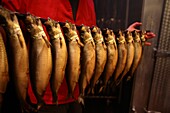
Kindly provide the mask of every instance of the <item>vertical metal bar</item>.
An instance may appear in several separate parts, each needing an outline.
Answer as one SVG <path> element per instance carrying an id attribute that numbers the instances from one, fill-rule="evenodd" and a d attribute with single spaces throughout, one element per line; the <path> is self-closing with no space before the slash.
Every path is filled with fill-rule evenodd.
<path id="1" fill-rule="evenodd" d="M 169 105 L 169 101 L 166 101 L 170 99 L 170 90 L 169 83 L 170 83 L 169 79 L 170 79 L 169 73 L 170 59 L 169 61 L 168 57 L 160 57 L 162 56 L 156 58 L 156 65 L 154 72 L 154 76 L 151 90 L 150 97 L 148 105 L 148 109 L 160 111 L 164 113 L 169 113 L 170 111 Z M 169 18 L 170 20 L 170 0 L 165 0 L 164 3 L 164 9 L 162 17 L 161 29 L 160 30 L 160 36 L 158 46 L 158 51 L 170 51 L 170 33 L 169 29 L 170 25 Z"/>

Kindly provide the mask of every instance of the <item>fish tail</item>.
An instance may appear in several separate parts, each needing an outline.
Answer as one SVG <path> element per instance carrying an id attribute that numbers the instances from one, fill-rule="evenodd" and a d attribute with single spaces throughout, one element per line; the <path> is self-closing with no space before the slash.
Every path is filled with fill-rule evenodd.
<path id="1" fill-rule="evenodd" d="M 99 93 L 103 92 L 103 90 L 105 86 L 101 86 L 99 90 Z"/>
<path id="2" fill-rule="evenodd" d="M 73 94 L 73 92 L 72 94 L 69 90 L 67 95 L 68 96 L 64 99 L 67 100 L 71 98 L 75 100 L 76 100 L 76 99 Z"/>
<path id="3" fill-rule="evenodd" d="M 58 96 L 57 95 L 53 95 L 53 103 L 57 105 L 58 105 Z"/>
<path id="4" fill-rule="evenodd" d="M 128 77 L 127 77 L 126 81 L 130 81 L 133 76 L 133 72 L 134 74 L 133 70 L 131 70 Z"/>
<path id="5" fill-rule="evenodd" d="M 120 79 L 122 78 L 118 79 L 115 83 L 116 87 L 117 86 L 121 83 L 122 79 Z"/>
<path id="6" fill-rule="evenodd" d="M 123 76 L 121 76 L 115 81 L 115 85 L 118 86 L 121 82 L 123 78 Z"/>
<path id="7" fill-rule="evenodd" d="M 36 113 L 37 111 L 37 110 L 27 103 L 26 102 L 22 104 L 24 105 L 21 106 L 21 112 L 24 113 Z"/>
<path id="8" fill-rule="evenodd" d="M 92 88 L 90 86 L 87 92 L 88 96 L 92 91 Z"/>
<path id="9" fill-rule="evenodd" d="M 126 80 L 126 81 L 130 81 L 132 77 L 133 76 L 128 76 Z"/>
<path id="10" fill-rule="evenodd" d="M 110 85 L 110 87 L 114 87 L 116 85 L 114 80 Z"/>
<path id="11" fill-rule="evenodd" d="M 84 103 L 83 94 L 80 94 L 78 98 L 78 103 L 82 104 L 84 107 Z"/>
<path id="12" fill-rule="evenodd" d="M 41 95 L 37 94 L 36 97 L 38 102 L 37 103 L 37 110 L 39 110 L 43 105 L 44 107 L 45 103 Z"/>

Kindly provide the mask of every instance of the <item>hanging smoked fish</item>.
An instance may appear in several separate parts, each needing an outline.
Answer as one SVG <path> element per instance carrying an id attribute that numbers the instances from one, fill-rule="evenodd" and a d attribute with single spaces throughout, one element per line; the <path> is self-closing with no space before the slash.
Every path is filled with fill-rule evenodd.
<path id="1" fill-rule="evenodd" d="M 61 84 L 63 81 L 65 74 L 65 70 L 67 62 L 67 49 L 64 37 L 61 30 L 60 25 L 59 23 L 54 21 L 55 20 L 49 19 L 43 24 L 46 26 L 48 34 L 49 34 L 52 46 L 52 57 L 53 65 L 51 79 L 50 81 L 51 85 L 50 84 L 51 88 L 53 97 L 53 102 L 57 104 L 57 99 L 58 101 L 57 97 L 58 91 L 61 85 Z"/>
<path id="2" fill-rule="evenodd" d="M 115 72 L 114 73 L 114 79 L 111 86 L 112 86 L 117 83 L 119 78 L 125 67 L 127 58 L 127 47 L 125 37 L 123 33 L 121 33 L 123 32 L 119 30 L 118 33 L 118 37 L 116 38 L 118 43 L 117 45 L 118 47 L 118 60 Z"/>
<path id="3" fill-rule="evenodd" d="M 3 96 L 6 91 L 7 86 L 9 79 L 8 66 L 8 62 L 6 50 L 2 35 L 1 34 L 0 32 L 0 113 L 2 109 Z"/>
<path id="4" fill-rule="evenodd" d="M 145 37 L 146 31 L 143 30 L 139 32 L 140 37 L 142 45 L 143 47 L 145 45 L 146 39 Z"/>
<path id="5" fill-rule="evenodd" d="M 140 34 L 136 31 L 133 32 L 134 44 L 135 49 L 134 54 L 134 59 L 130 70 L 130 74 L 127 79 L 128 80 L 130 80 L 138 66 L 141 59 L 142 53 L 142 45 L 140 37 Z"/>
<path id="6" fill-rule="evenodd" d="M 84 104 L 83 97 L 85 92 L 86 86 L 90 84 L 90 79 L 91 79 L 94 72 L 95 64 L 96 55 L 95 52 L 95 44 L 93 38 L 91 34 L 90 28 L 86 26 L 82 25 L 79 31 L 80 35 L 80 39 L 81 38 L 84 45 L 84 48 L 83 46 L 81 57 L 82 57 L 81 64 L 81 71 L 80 75 L 79 82 L 80 95 L 78 99 L 80 103 Z"/>
<path id="7" fill-rule="evenodd" d="M 68 87 L 68 98 L 75 98 L 73 94 L 74 92 L 74 90 L 78 82 L 80 73 L 80 54 L 81 50 L 80 48 L 84 45 L 81 43 L 76 30 L 77 30 L 75 25 L 68 22 L 67 22 L 62 26 L 64 33 L 64 34 L 66 38 L 67 47 L 68 53 L 68 57 L 66 71 L 66 79 Z"/>
<path id="8" fill-rule="evenodd" d="M 0 13 L 1 17 L 3 17 L 6 22 L 5 21 L 5 26 L 7 34 L 7 39 L 9 46 L 9 60 L 10 64 L 9 68 L 11 76 L 11 80 L 13 81 L 16 93 L 19 100 L 20 105 L 21 109 L 21 112 L 27 111 L 34 110 L 26 101 L 27 91 L 29 79 L 29 62 L 28 53 L 24 37 L 23 36 L 18 20 L 15 14 L 1 7 L 0 9 Z"/>
<path id="9" fill-rule="evenodd" d="M 103 35 L 107 48 L 107 59 L 104 71 L 102 74 L 103 84 L 103 86 L 101 87 L 99 92 L 103 91 L 101 90 L 105 91 L 106 86 L 114 71 L 115 71 L 118 58 L 118 50 L 116 42 L 116 38 L 112 30 L 108 29 L 104 29 L 106 30 L 103 30 Z"/>
<path id="10" fill-rule="evenodd" d="M 95 50 L 96 52 L 96 57 L 95 68 L 94 73 L 91 79 L 90 83 L 90 87 L 87 93 L 87 94 L 91 93 L 93 94 L 95 93 L 94 89 L 96 84 L 100 77 L 104 69 L 106 63 L 107 57 L 107 51 L 106 47 L 102 34 L 102 33 L 99 27 L 94 26 L 91 31 L 92 33 L 93 38 L 96 46 Z"/>
<path id="11" fill-rule="evenodd" d="M 118 85 L 122 80 L 127 73 L 130 69 L 134 58 L 134 50 L 135 50 L 134 46 L 134 42 L 131 32 L 127 31 L 126 30 L 125 36 L 127 48 L 127 58 L 126 62 L 125 67 L 120 77 L 120 78 L 116 84 Z"/>
<path id="12" fill-rule="evenodd" d="M 43 29 L 42 23 L 41 23 L 40 19 L 28 14 L 26 17 L 25 21 L 26 27 L 31 36 L 30 49 L 30 76 L 32 88 L 34 93 L 37 100 L 37 109 L 39 109 L 45 104 L 43 98 L 46 88 L 49 82 L 51 76 L 52 66 L 52 59 L 50 43 L 48 40 L 46 35 Z"/>

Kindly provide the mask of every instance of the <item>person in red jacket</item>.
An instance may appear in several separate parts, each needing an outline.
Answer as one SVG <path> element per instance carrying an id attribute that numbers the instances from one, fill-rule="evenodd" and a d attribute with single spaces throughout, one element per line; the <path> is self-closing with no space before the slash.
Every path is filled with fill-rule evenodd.
<path id="1" fill-rule="evenodd" d="M 29 12 L 29 13 L 42 18 L 47 18 L 49 17 L 57 21 L 63 22 L 68 21 L 77 25 L 79 25 L 83 24 L 87 26 L 92 26 L 96 25 L 96 16 L 95 11 L 94 4 L 93 0 L 74 0 L 76 1 L 70 3 L 71 0 L 2 0 L 2 6 L 12 11 L 13 11 L 25 14 Z M 44 96 L 44 100 L 47 105 L 40 109 L 38 113 L 82 113 L 82 109 L 80 104 L 76 101 L 74 99 L 70 99 L 66 100 L 68 89 L 67 91 L 67 86 L 65 78 L 63 82 L 64 83 L 62 83 L 58 93 L 58 106 L 52 104 L 52 94 L 49 85 L 47 88 Z M 36 104 L 36 99 L 32 91 L 31 86 L 29 84 L 28 93 L 31 103 Z M 131 31 L 135 30 L 135 26 L 140 26 L 141 24 L 140 22 L 136 22 L 129 27 L 128 30 Z M 78 84 L 75 89 L 74 96 L 77 99 L 79 95 L 79 91 Z M 149 33 L 145 36 L 148 38 L 151 38 L 155 36 L 153 33 Z M 73 6 L 74 2 L 76 6 L 77 4 L 77 9 L 75 9 L 77 11 L 72 11 L 76 8 Z"/>

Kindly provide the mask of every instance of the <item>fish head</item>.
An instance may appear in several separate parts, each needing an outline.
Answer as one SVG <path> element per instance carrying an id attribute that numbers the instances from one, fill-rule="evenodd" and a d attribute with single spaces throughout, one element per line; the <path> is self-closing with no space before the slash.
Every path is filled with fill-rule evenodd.
<path id="1" fill-rule="evenodd" d="M 64 34 L 69 41 L 73 36 L 77 35 L 77 30 L 75 24 L 73 24 L 69 22 L 66 21 L 62 27 L 64 32 Z"/>
<path id="2" fill-rule="evenodd" d="M 0 9 L 0 21 L 1 19 L 0 23 L 2 24 L 6 24 L 10 19 L 11 21 L 10 11 L 6 9 L 1 6 Z"/>
<path id="3" fill-rule="evenodd" d="M 146 41 L 145 37 L 146 31 L 142 30 L 141 32 L 140 30 L 140 38 L 142 42 L 145 42 Z"/>
<path id="4" fill-rule="evenodd" d="M 125 39 L 127 43 L 129 43 L 133 42 L 133 40 L 132 33 L 130 31 L 126 31 L 124 32 L 125 36 Z"/>
<path id="5" fill-rule="evenodd" d="M 71 23 L 69 23 L 70 25 L 71 30 L 76 31 L 77 31 L 76 25 Z"/>
<path id="6" fill-rule="evenodd" d="M 90 32 L 90 27 L 86 26 L 83 25 L 80 30 L 80 35 L 81 39 L 85 42 L 90 39 L 92 39 L 91 30 Z"/>
<path id="7" fill-rule="evenodd" d="M 115 39 L 115 35 L 113 31 L 114 30 L 108 29 L 108 36 L 110 37 L 108 37 L 110 40 Z"/>
<path id="8" fill-rule="evenodd" d="M 98 42 L 99 40 L 103 40 L 103 36 L 101 30 L 101 29 L 96 26 L 94 26 L 91 31 L 92 35 L 93 38 L 95 42 Z"/>
<path id="9" fill-rule="evenodd" d="M 107 28 L 104 32 L 103 34 L 104 38 L 104 39 L 106 42 L 110 42 L 112 39 L 112 41 L 115 40 L 115 34 L 114 36 L 113 30 Z"/>
<path id="10" fill-rule="evenodd" d="M 41 22 L 39 18 L 34 17 L 33 15 L 29 14 L 27 14 L 25 20 L 26 27 L 29 33 L 30 33 L 31 35 L 35 35 L 38 33 L 42 30 L 42 28 L 40 28 Z M 42 27 L 42 26 L 41 27 Z"/>
<path id="11" fill-rule="evenodd" d="M 100 33 L 101 31 L 99 27 L 95 26 L 93 26 L 91 30 L 92 33 Z"/>
<path id="12" fill-rule="evenodd" d="M 91 29 L 92 36 L 95 37 L 95 35 L 99 34 L 101 31 L 97 26 L 93 26 Z"/>
<path id="13" fill-rule="evenodd" d="M 53 29 L 54 33 L 57 34 L 62 32 L 59 22 L 53 21 L 54 22 L 54 26 L 55 26 Z"/>
<path id="14" fill-rule="evenodd" d="M 104 28 L 103 30 L 102 28 L 102 34 L 104 38 L 104 39 L 107 43 L 110 33 L 108 28 Z"/>
<path id="15" fill-rule="evenodd" d="M 135 29 L 132 33 L 133 38 L 135 42 L 140 42 L 141 40 L 140 41 L 140 36 L 139 31 L 138 33 Z"/>
<path id="16" fill-rule="evenodd" d="M 78 26 L 78 30 L 81 38 L 83 39 L 86 32 L 86 26 L 82 25 L 80 26 Z"/>
<path id="17" fill-rule="evenodd" d="M 18 20 L 15 14 L 15 13 L 12 12 L 2 7 L 0 7 L 0 21 L 1 19 L 0 24 L 5 25 L 9 26 L 8 27 L 8 30 L 10 30 L 10 28 L 14 28 L 14 26 L 15 28 L 14 23 L 18 24 Z"/>
<path id="18" fill-rule="evenodd" d="M 113 31 L 114 30 L 110 30 L 110 35 L 114 36 L 115 39 L 115 35 Z"/>
<path id="19" fill-rule="evenodd" d="M 126 42 L 125 37 L 122 31 L 120 30 L 118 30 L 117 39 L 118 43 L 125 43 Z"/>
<path id="20" fill-rule="evenodd" d="M 48 31 L 52 31 L 52 28 L 54 25 L 53 21 L 49 18 L 44 22 L 44 24 Z"/>
<path id="21" fill-rule="evenodd" d="M 49 35 L 54 36 L 62 32 L 61 31 L 61 30 L 59 22 L 57 22 L 49 18 L 44 22 L 44 24 L 46 27 L 48 31 Z"/>
<path id="22" fill-rule="evenodd" d="M 65 23 L 60 24 L 62 23 L 59 24 L 61 25 L 64 32 L 64 33 L 68 33 L 69 32 L 71 28 L 69 22 L 65 22 Z"/>
<path id="23" fill-rule="evenodd" d="M 27 14 L 25 19 L 25 23 L 29 25 L 30 24 L 34 24 L 36 20 L 35 21 L 35 17 L 28 13 Z"/>
<path id="24" fill-rule="evenodd" d="M 18 27 L 20 30 L 20 28 L 17 17 L 16 17 L 15 13 L 12 12 L 2 7 L 0 7 L 0 21 L 1 19 L 0 23 L 3 27 L 3 25 L 9 28 L 7 28 L 8 30 L 6 31 L 10 34 L 15 34 L 17 29 L 18 32 Z"/>
<path id="25" fill-rule="evenodd" d="M 104 37 L 108 37 L 109 32 L 108 28 L 104 28 L 103 30 L 102 28 L 102 34 Z"/>
<path id="26" fill-rule="evenodd" d="M 78 27 L 79 32 L 81 33 L 85 33 L 86 31 L 86 26 L 82 24 L 82 25 Z"/>

